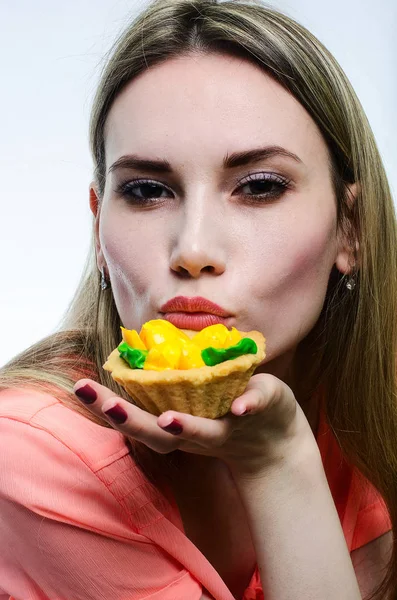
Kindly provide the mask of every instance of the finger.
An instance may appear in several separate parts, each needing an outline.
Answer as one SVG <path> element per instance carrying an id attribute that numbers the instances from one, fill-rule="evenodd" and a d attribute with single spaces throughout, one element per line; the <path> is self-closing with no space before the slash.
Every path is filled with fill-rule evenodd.
<path id="1" fill-rule="evenodd" d="M 210 419 L 172 411 L 166 411 L 157 418 L 158 425 L 162 428 L 166 428 L 176 422 L 182 427 L 182 432 L 178 433 L 179 438 L 186 441 L 200 446 L 206 448 L 214 448 L 222 446 L 232 433 L 234 429 L 234 424 L 232 419 L 227 416 L 216 419 Z M 184 445 L 179 448 L 185 450 Z"/>
<path id="2" fill-rule="evenodd" d="M 110 398 L 116 398 L 115 393 L 107 387 L 103 386 L 91 379 L 81 379 L 76 382 L 73 389 L 74 392 L 80 400 L 87 404 L 90 409 L 97 414 L 99 409 L 103 407 L 104 402 Z M 99 416 L 103 417 L 103 416 L 99 410 Z"/>
<path id="3" fill-rule="evenodd" d="M 251 377 L 243 394 L 233 401 L 231 408 L 232 415 L 240 416 L 243 414 L 256 414 L 262 411 L 269 406 L 270 402 L 276 397 L 280 390 L 281 381 L 272 375 L 265 373 L 260 373 Z"/>
<path id="4" fill-rule="evenodd" d="M 92 402 L 86 405 L 88 409 L 99 417 L 107 421 L 116 429 L 126 436 L 134 439 L 143 443 L 157 452 L 162 453 L 167 453 L 173 451 L 179 447 L 181 442 L 173 435 L 162 430 L 157 424 L 157 417 L 116 395 L 108 388 L 90 379 L 82 379 L 77 381 L 74 387 L 74 391 L 80 400 L 83 392 L 91 398 Z M 127 418 L 123 423 L 116 423 L 104 412 L 116 406 L 117 405 L 126 412 Z"/>

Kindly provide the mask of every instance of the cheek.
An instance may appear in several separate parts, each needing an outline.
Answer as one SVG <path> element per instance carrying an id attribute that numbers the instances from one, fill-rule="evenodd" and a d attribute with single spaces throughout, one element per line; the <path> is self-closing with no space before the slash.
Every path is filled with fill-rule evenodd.
<path id="1" fill-rule="evenodd" d="M 274 254 L 271 269 L 265 270 L 265 274 L 261 278 L 261 289 L 253 292 L 259 300 L 258 321 L 261 320 L 262 329 L 267 339 L 268 361 L 295 347 L 309 332 L 313 328 L 319 317 L 324 303 L 331 269 L 334 262 L 334 254 L 335 246 L 332 236 L 323 231 L 311 234 L 299 239 L 285 239 L 282 250 Z"/>
<path id="2" fill-rule="evenodd" d="M 156 234 L 146 227 L 139 226 L 139 222 L 127 219 L 110 211 L 102 216 L 100 228 L 100 237 L 102 250 L 115 288 L 119 286 L 121 294 L 125 291 L 141 294 L 147 287 L 148 278 L 153 276 L 158 261 L 154 257 L 158 245 L 158 235 L 156 245 Z"/>
<path id="3" fill-rule="evenodd" d="M 268 333 L 273 332 L 273 326 L 277 329 L 277 339 L 283 329 L 289 330 L 288 337 L 293 335 L 293 330 L 306 329 L 315 323 L 321 311 L 324 301 L 330 274 L 335 258 L 336 241 L 331 222 L 325 228 L 323 223 L 318 222 L 316 227 L 305 228 L 295 223 L 294 235 L 282 234 L 279 229 L 277 236 L 268 236 L 262 245 L 262 260 L 256 264 L 257 273 L 250 272 L 250 296 L 257 299 L 259 308 L 258 313 L 264 316 Z"/>
<path id="4" fill-rule="evenodd" d="M 299 287 L 309 285 L 315 289 L 318 284 L 322 288 L 324 283 L 328 281 L 330 270 L 335 260 L 336 240 L 332 222 L 328 227 L 324 227 L 324 221 L 308 229 L 303 228 L 295 229 L 300 235 L 290 235 L 283 240 L 283 248 L 278 251 L 278 258 L 274 257 L 278 267 L 279 283 L 284 286 Z"/>
<path id="5" fill-rule="evenodd" d="M 301 281 L 313 280 L 323 271 L 325 266 L 328 266 L 329 244 L 324 243 L 323 239 L 311 239 L 306 242 L 286 255 L 290 257 L 290 265 L 287 266 L 285 275 L 292 281 L 296 280 Z"/>

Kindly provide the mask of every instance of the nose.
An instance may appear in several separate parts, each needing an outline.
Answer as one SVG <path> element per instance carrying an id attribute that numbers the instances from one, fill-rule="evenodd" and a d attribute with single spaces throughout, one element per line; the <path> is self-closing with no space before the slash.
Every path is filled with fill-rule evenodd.
<path id="1" fill-rule="evenodd" d="M 203 203 L 192 201 L 189 207 L 185 203 L 185 209 L 179 220 L 175 224 L 175 230 L 173 246 L 170 261 L 170 266 L 173 271 L 183 276 L 197 278 L 203 273 L 210 273 L 214 275 L 221 275 L 225 270 L 226 266 L 224 245 L 226 241 L 222 226 L 222 215 L 215 215 L 214 206 L 210 207 L 209 202 Z"/>

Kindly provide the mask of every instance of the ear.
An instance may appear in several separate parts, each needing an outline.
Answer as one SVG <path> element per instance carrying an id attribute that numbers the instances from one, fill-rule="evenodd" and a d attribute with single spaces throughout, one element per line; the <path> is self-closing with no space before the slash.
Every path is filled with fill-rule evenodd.
<path id="1" fill-rule="evenodd" d="M 99 236 L 99 225 L 100 221 L 101 205 L 98 190 L 94 181 L 89 184 L 89 200 L 90 208 L 94 216 L 95 220 L 94 227 L 95 245 L 98 269 L 101 270 L 105 266 L 105 262 L 102 251 Z"/>
<path id="2" fill-rule="evenodd" d="M 355 232 L 350 228 L 349 229 L 350 236 L 346 233 L 348 232 L 338 231 L 338 246 L 335 264 L 338 270 L 343 274 L 350 274 L 353 270 L 357 271 L 359 267 L 358 255 L 359 249 L 359 244 L 356 238 Z M 347 185 L 347 202 L 350 209 L 352 209 L 354 202 L 355 202 L 360 191 L 360 186 L 359 182 L 355 182 L 355 183 Z M 352 246 L 352 237 L 355 240 Z"/>

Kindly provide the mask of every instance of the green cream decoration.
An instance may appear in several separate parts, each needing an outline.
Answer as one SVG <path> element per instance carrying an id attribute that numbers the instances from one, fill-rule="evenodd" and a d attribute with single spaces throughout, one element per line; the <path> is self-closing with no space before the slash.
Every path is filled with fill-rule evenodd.
<path id="1" fill-rule="evenodd" d="M 207 366 L 215 366 L 215 365 L 228 360 L 233 359 L 246 354 L 256 354 L 258 350 L 255 342 L 250 338 L 242 338 L 236 345 L 223 349 L 216 349 L 212 347 L 207 348 L 202 351 L 201 354 L 203 360 Z"/>
<path id="2" fill-rule="evenodd" d="M 130 367 L 134 369 L 142 369 L 145 362 L 148 350 L 144 350 L 132 348 L 125 342 L 121 342 L 118 347 L 119 352 L 121 357 L 125 360 Z"/>

